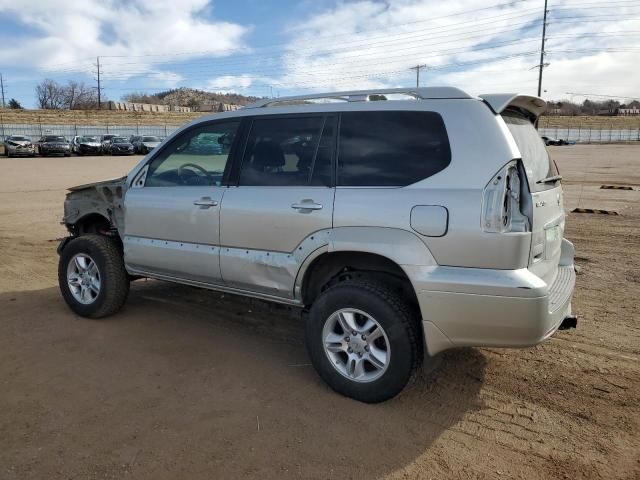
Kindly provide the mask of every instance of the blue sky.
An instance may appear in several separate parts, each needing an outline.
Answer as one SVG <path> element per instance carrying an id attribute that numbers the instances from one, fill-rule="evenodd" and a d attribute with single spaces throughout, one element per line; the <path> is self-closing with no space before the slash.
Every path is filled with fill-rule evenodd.
<path id="1" fill-rule="evenodd" d="M 518 91 L 531 94 L 536 92 L 543 0 L 490 1 L 380 0 L 347 1 L 331 0 L 227 1 L 187 0 L 0 0 L 0 70 L 5 78 L 7 98 L 17 98 L 25 107 L 35 107 L 34 85 L 46 77 L 63 83 L 72 79 L 94 85 L 95 57 L 100 56 L 104 95 L 115 100 L 132 91 L 153 92 L 182 85 L 212 91 L 232 91 L 260 96 L 296 94 L 310 91 L 407 86 L 416 85 L 412 65 L 427 64 L 421 75 L 423 85 L 456 85 L 476 94 L 492 91 Z M 550 2 L 544 97 L 583 99 L 568 92 L 639 96 L 640 79 L 637 67 L 640 52 L 640 0 L 563 0 Z"/>

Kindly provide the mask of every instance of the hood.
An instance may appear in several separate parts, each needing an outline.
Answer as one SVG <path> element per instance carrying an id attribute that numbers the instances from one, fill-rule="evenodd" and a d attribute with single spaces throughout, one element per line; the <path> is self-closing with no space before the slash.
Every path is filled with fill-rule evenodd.
<path id="1" fill-rule="evenodd" d="M 125 175 L 124 177 L 96 182 L 79 185 L 77 186 L 69 187 L 68 190 L 73 192 L 82 190 L 89 189 L 101 186 L 104 187 L 112 187 L 123 186 L 126 182 L 127 177 Z"/>
<path id="2" fill-rule="evenodd" d="M 129 142 L 115 142 L 117 143 L 112 143 L 112 145 L 119 146 L 131 146 L 133 145 Z"/>
<path id="3" fill-rule="evenodd" d="M 143 142 L 141 143 L 145 146 L 156 147 L 162 142 Z"/>
<path id="4" fill-rule="evenodd" d="M 100 142 L 80 142 L 79 145 L 95 147 L 99 147 L 101 145 Z"/>
<path id="5" fill-rule="evenodd" d="M 16 146 L 20 145 L 21 146 L 30 145 L 32 142 L 28 140 L 7 140 L 7 143 L 10 145 Z"/>
<path id="6" fill-rule="evenodd" d="M 40 143 L 43 145 L 68 145 L 68 143 L 67 142 L 59 141 L 45 141 Z"/>

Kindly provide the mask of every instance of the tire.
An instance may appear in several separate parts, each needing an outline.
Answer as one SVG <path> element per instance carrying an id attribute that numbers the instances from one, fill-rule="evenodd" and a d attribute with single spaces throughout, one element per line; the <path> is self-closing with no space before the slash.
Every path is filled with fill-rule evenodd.
<path id="1" fill-rule="evenodd" d="M 422 358 L 422 340 L 418 321 L 410 304 L 386 285 L 362 280 L 346 280 L 331 287 L 321 294 L 312 306 L 306 324 L 306 341 L 311 361 L 319 375 L 333 390 L 346 396 L 367 403 L 378 403 L 392 398 L 402 391 L 411 378 Z M 344 331 L 335 320 L 337 312 L 341 311 L 348 316 L 352 314 L 349 310 L 357 310 L 350 323 L 355 319 L 358 328 L 367 322 L 365 315 L 378 324 L 369 333 L 364 330 L 332 344 L 342 351 L 330 353 L 325 350 L 326 335 L 345 335 Z M 350 378 L 347 365 L 364 357 L 360 381 Z M 374 357 L 374 350 L 381 359 L 380 352 L 385 352 L 385 368 L 377 367 L 366 359 Z M 382 330 L 382 336 L 378 334 L 377 344 L 368 342 L 362 332 L 367 333 L 373 338 L 378 327 Z M 354 369 L 350 377 L 358 374 Z"/>
<path id="2" fill-rule="evenodd" d="M 115 241 L 107 237 L 94 234 L 88 234 L 73 239 L 65 246 L 60 255 L 58 271 L 59 286 L 64 299 L 73 312 L 81 316 L 92 318 L 102 318 L 114 314 L 123 307 L 129 292 L 129 279 L 125 269 L 122 255 Z M 86 265 L 87 257 L 97 266 L 98 292 L 88 287 L 84 290 L 91 290 L 86 298 L 84 303 L 76 297 L 78 290 L 74 296 L 69 280 L 70 272 L 79 272 L 74 259 L 80 255 Z M 79 275 L 75 275 L 78 282 L 78 289 L 83 288 L 79 284 Z M 93 284 L 89 280 L 88 285 Z"/>

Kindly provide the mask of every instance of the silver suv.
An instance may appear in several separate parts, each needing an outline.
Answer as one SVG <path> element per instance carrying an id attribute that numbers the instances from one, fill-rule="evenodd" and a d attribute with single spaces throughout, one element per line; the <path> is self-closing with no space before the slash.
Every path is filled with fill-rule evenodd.
<path id="1" fill-rule="evenodd" d="M 71 188 L 65 202 L 64 222 L 72 235 L 60 244 L 59 284 L 67 304 L 79 315 L 96 318 L 113 314 L 124 305 L 131 279 L 148 277 L 239 294 L 302 307 L 309 355 L 320 376 L 336 391 L 361 401 L 380 402 L 399 394 L 423 359 L 459 346 L 524 347 L 534 345 L 551 336 L 558 328 L 576 322 L 570 311 L 575 279 L 572 244 L 563 238 L 565 217 L 559 174 L 533 124 L 547 105 L 538 97 L 508 94 L 484 95 L 477 99 L 454 87 L 346 92 L 265 100 L 234 112 L 206 116 L 181 128 L 143 159 L 125 178 Z"/>

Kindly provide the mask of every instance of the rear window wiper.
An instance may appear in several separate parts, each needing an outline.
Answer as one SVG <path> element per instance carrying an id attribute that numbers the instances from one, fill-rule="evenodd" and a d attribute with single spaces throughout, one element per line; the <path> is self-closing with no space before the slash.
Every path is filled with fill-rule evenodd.
<path id="1" fill-rule="evenodd" d="M 560 175 L 555 175 L 536 181 L 536 184 L 551 183 L 562 180 L 563 177 Z"/>

